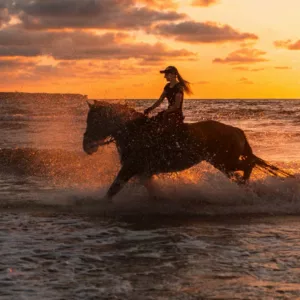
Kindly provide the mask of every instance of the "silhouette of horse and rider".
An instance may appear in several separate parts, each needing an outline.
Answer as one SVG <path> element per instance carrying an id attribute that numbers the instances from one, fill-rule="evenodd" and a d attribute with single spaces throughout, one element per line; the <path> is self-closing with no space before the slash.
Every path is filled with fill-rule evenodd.
<path id="1" fill-rule="evenodd" d="M 83 140 L 83 149 L 88 155 L 96 152 L 99 146 L 115 142 L 121 160 L 121 168 L 105 197 L 110 199 L 119 192 L 132 177 L 138 177 L 151 195 L 155 195 L 152 183 L 152 176 L 156 174 L 181 171 L 196 165 L 202 161 L 206 161 L 222 172 L 229 178 L 240 184 L 245 184 L 249 179 L 253 168 L 257 167 L 274 176 L 287 177 L 293 177 L 293 175 L 270 164 L 254 155 L 242 129 L 211 120 L 189 123 L 184 123 L 182 108 L 184 93 L 190 94 L 191 90 L 188 81 L 184 80 L 174 66 L 170 66 L 160 72 L 164 74 L 168 82 L 158 100 L 142 114 L 125 105 L 96 101 L 92 104 L 88 102 L 89 108 L 87 120 L 87 125 Z M 148 114 L 162 103 L 165 97 L 169 102 L 168 109 L 149 119 Z M 242 171 L 243 175 L 239 175 L 236 171 Z"/>

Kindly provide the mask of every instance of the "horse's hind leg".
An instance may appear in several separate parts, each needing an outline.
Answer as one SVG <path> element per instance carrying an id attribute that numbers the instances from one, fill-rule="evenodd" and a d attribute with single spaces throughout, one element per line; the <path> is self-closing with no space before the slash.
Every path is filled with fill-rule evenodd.
<path id="1" fill-rule="evenodd" d="M 240 174 L 232 172 L 225 172 L 225 173 L 230 179 L 234 179 L 235 182 L 240 185 L 244 185 L 244 184 L 248 183 L 250 177 L 253 169 L 254 168 L 254 164 L 252 162 L 246 161 L 239 161 L 235 170 L 239 170 L 243 172 L 243 173 L 242 177 Z"/>
<path id="2" fill-rule="evenodd" d="M 106 195 L 106 198 L 110 200 L 115 195 L 120 191 L 129 180 L 131 178 L 138 173 L 136 171 L 132 166 L 128 164 L 124 164 L 121 168 L 117 176 L 112 184 L 109 189 Z"/>
<path id="3" fill-rule="evenodd" d="M 245 173 L 245 171 L 242 177 L 241 174 L 236 173 L 236 168 L 231 167 L 226 168 L 222 167 L 224 168 L 221 171 L 231 180 L 232 180 L 239 185 L 245 184 L 246 182 L 245 178 L 244 180 Z M 249 177 L 251 173 L 251 171 L 250 170 Z"/>
<path id="4" fill-rule="evenodd" d="M 242 169 L 243 175 L 241 176 L 240 174 L 236 173 L 232 173 L 232 177 L 230 178 L 234 178 L 235 182 L 239 185 L 243 185 L 247 183 L 248 183 L 249 179 L 253 169 L 253 166 L 249 165 L 247 165 Z"/>
<path id="5" fill-rule="evenodd" d="M 236 174 L 234 171 L 230 171 L 224 170 L 223 173 L 231 180 L 237 183 L 238 184 L 242 184 L 244 183 L 241 175 L 240 174 Z"/>
<path id="6" fill-rule="evenodd" d="M 243 171 L 244 173 L 242 178 L 243 182 L 243 183 L 247 183 L 248 182 L 251 175 L 252 171 L 254 167 L 254 164 L 252 163 L 246 163 L 245 161 L 245 165 Z"/>

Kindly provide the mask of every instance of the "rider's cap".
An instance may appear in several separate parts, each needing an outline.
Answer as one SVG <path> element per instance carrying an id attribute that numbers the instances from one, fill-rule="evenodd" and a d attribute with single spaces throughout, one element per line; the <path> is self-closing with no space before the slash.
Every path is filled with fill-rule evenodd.
<path id="1" fill-rule="evenodd" d="M 168 66 L 165 70 L 161 70 L 160 73 L 167 73 L 178 74 L 177 68 L 173 66 Z"/>

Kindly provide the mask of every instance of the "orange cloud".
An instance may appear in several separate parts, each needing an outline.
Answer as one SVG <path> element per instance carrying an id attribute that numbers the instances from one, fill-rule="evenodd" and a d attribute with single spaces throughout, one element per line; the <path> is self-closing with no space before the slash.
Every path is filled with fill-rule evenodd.
<path id="1" fill-rule="evenodd" d="M 285 66 L 276 66 L 273 68 L 280 70 L 284 70 L 293 69 L 291 67 Z"/>
<path id="2" fill-rule="evenodd" d="M 20 69 L 24 70 L 24 69 L 32 67 L 36 64 L 35 63 L 34 61 L 26 61 L 19 59 L 14 59 L 10 58 L 6 59 L 0 58 L 0 68 L 1 72 L 6 71 L 12 71 Z"/>
<path id="3" fill-rule="evenodd" d="M 213 60 L 214 63 L 233 64 L 248 64 L 260 62 L 269 61 L 261 56 L 267 53 L 266 52 L 259 50 L 255 49 L 243 48 L 230 53 L 226 58 L 222 59 L 223 58 L 217 58 Z"/>
<path id="4" fill-rule="evenodd" d="M 255 34 L 249 33 L 242 33 L 234 29 L 228 25 L 221 26 L 215 23 L 210 22 L 202 23 L 204 22 L 188 21 L 183 22 L 179 23 L 160 24 L 156 26 L 154 30 L 157 34 L 173 38 L 176 40 L 191 43 L 216 43 L 233 42 L 251 39 L 256 41 L 258 38 Z"/>
<path id="5" fill-rule="evenodd" d="M 243 77 L 239 79 L 238 82 L 242 84 L 255 84 L 247 78 Z"/>
<path id="6" fill-rule="evenodd" d="M 233 70 L 242 71 L 247 71 L 256 72 L 266 70 L 263 68 L 253 68 L 253 69 L 245 67 L 234 67 Z"/>
<path id="7" fill-rule="evenodd" d="M 11 18 L 10 18 L 8 10 L 4 5 L 0 3 L 0 27 L 4 24 L 10 21 Z"/>
<path id="8" fill-rule="evenodd" d="M 209 7 L 210 6 L 218 3 L 220 1 L 216 0 L 194 0 L 192 3 L 193 7 L 194 6 Z"/>
<path id="9" fill-rule="evenodd" d="M 127 76 L 140 76 L 148 72 L 153 72 L 157 73 L 160 68 L 154 68 L 151 66 L 145 66 L 137 63 L 133 63 L 129 61 L 121 64 L 120 61 L 99 62 L 75 61 L 64 61 L 60 62 L 56 65 L 45 64 L 41 65 L 39 59 L 37 58 L 33 61 L 29 62 L 25 62 L 21 60 L 15 60 L 11 59 L 7 60 L 0 60 L 0 85 L 5 87 L 8 83 L 11 85 L 21 85 L 34 82 L 37 85 L 42 82 L 51 82 L 57 84 L 64 80 L 64 81 L 68 80 L 73 82 L 77 81 L 82 83 L 89 84 L 99 82 L 99 80 L 112 79 L 121 79 Z"/>
<path id="10" fill-rule="evenodd" d="M 142 42 L 136 43 L 131 43 L 124 41 L 125 37 L 124 34 L 118 34 L 110 32 L 100 35 L 91 32 L 77 31 L 67 32 L 31 31 L 25 30 L 17 26 L 10 26 L 0 31 L 0 57 L 18 56 L 33 57 L 44 55 L 51 56 L 57 60 L 72 60 L 95 59 L 110 60 L 117 59 L 124 60 L 132 58 L 148 61 L 153 60 L 162 60 L 171 56 L 175 58 L 187 58 L 195 56 L 193 52 L 183 49 L 178 49 L 174 50 L 161 43 L 151 44 Z"/>
<path id="11" fill-rule="evenodd" d="M 252 72 L 257 72 L 265 70 L 265 68 L 255 68 L 250 70 Z"/>
<path id="12" fill-rule="evenodd" d="M 275 41 L 274 43 L 275 47 L 280 48 L 285 48 L 289 50 L 300 50 L 300 40 L 296 41 L 297 42 L 293 42 L 290 40 L 281 41 L 283 40 L 279 41 Z"/>
<path id="13" fill-rule="evenodd" d="M 140 0 L 137 2 L 144 3 L 150 7 L 162 9 L 170 9 L 170 8 L 174 9 L 178 7 L 178 3 L 175 2 L 170 0 L 169 1 L 163 0 Z"/>

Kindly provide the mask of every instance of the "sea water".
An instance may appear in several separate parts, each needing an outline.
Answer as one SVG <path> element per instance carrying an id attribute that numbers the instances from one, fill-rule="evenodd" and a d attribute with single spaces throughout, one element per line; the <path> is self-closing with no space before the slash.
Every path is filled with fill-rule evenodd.
<path id="1" fill-rule="evenodd" d="M 83 100 L 29 98 L 0 99 L 0 164 L 0 299 L 142 299 L 300 299 L 300 186 L 298 177 L 300 166 L 300 100 L 289 99 L 275 100 L 264 99 L 186 100 L 184 108 L 186 122 L 213 119 L 244 129 L 254 153 L 265 160 L 296 175 L 294 179 L 281 180 L 254 170 L 248 187 L 240 187 L 205 162 L 183 172 L 155 176 L 154 181 L 162 200 L 154 201 L 149 198 L 145 189 L 138 181 L 131 180 L 111 203 L 101 201 L 121 165 L 114 144 L 100 148 L 96 154 L 89 156 L 82 151 L 82 140 L 86 125 L 88 106 Z M 126 100 L 127 104 L 141 112 L 156 100 Z M 93 199 L 94 205 L 76 206 L 76 200 Z"/>

